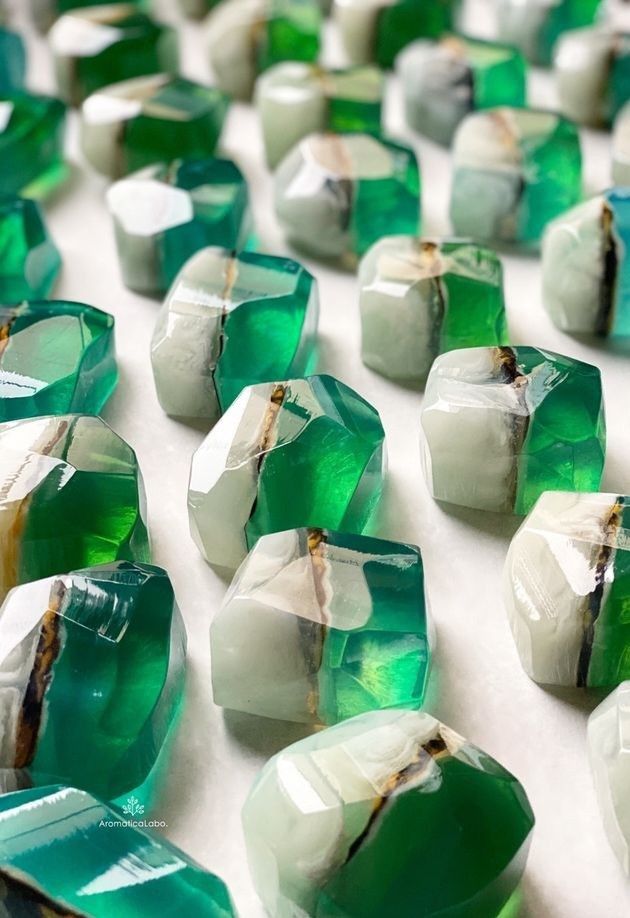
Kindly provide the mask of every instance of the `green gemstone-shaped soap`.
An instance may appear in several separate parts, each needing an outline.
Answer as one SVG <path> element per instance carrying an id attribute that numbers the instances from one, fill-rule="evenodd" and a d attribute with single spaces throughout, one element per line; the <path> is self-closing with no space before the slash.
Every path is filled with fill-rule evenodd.
<path id="1" fill-rule="evenodd" d="M 138 788 L 146 779 L 157 758 L 176 713 L 183 689 L 186 635 L 168 575 L 160 568 L 121 561 L 15 586 L 0 608 L 0 693 L 4 715 L 3 743 L 0 749 L 0 768 L 7 784 L 12 775 L 18 786 L 71 783 L 109 800 Z"/>
<path id="2" fill-rule="evenodd" d="M 101 89 L 87 98 L 81 108 L 81 146 L 85 157 L 96 170 L 113 179 L 158 162 L 168 162 L 182 158 L 205 158 L 213 155 L 221 132 L 228 105 L 227 97 L 215 87 L 203 86 L 180 77 L 157 74 L 123 81 Z"/>
<path id="3" fill-rule="evenodd" d="M 590 25 L 597 16 L 602 0 L 555 0 L 551 3 L 547 0 L 497 0 L 497 22 L 498 36 L 501 40 L 521 49 L 528 60 L 533 63 L 545 65 L 550 63 L 557 40 L 565 31 Z"/>
<path id="4" fill-rule="evenodd" d="M 338 530 L 363 531 L 380 496 L 385 455 L 383 428 L 377 411 L 350 388 L 327 375 L 249 386 L 238 396 L 193 456 L 188 501 L 192 537 L 207 560 L 218 567 L 235 570 L 258 538 L 265 534 L 298 527 L 319 526 Z"/>
<path id="5" fill-rule="evenodd" d="M 247 385 L 265 381 L 303 375 L 310 370 L 313 362 L 318 313 L 318 292 L 316 280 L 298 263 L 287 258 L 249 252 L 236 253 L 224 249 L 210 248 L 200 251 L 187 262 L 173 284 L 157 320 L 151 348 L 152 364 L 158 397 L 163 408 L 169 415 L 187 418 L 208 418 L 213 424 Z"/>
<path id="6" fill-rule="evenodd" d="M 358 535 L 315 529 L 300 529 L 261 536 L 240 567 L 210 628 L 214 702 L 224 707 L 273 718 L 319 725 L 330 724 L 369 710 L 388 707 L 417 708 L 422 704 L 428 675 L 430 653 L 421 556 L 417 547 Z"/>
<path id="7" fill-rule="evenodd" d="M 63 149 L 65 122 L 65 106 L 59 99 L 23 92 L 0 92 L 0 194 L 23 194 L 29 197 L 42 197 L 67 178 L 67 168 L 63 159 Z"/>
<path id="8" fill-rule="evenodd" d="M 390 709 L 362 714 L 291 745 L 272 758 L 259 775 L 243 808 L 243 822 L 248 858 L 255 885 L 269 915 L 277 916 L 336 916 L 346 918 L 383 918 L 387 916 L 439 918 L 497 918 L 515 893 L 526 862 L 534 817 L 522 785 L 495 760 L 428 714 Z"/>
<path id="9" fill-rule="evenodd" d="M 154 20 L 131 4 L 121 4 L 76 9 L 61 16 L 53 26 L 49 34 L 49 41 L 54 58 L 56 77 L 60 95 L 70 104 L 78 105 L 90 94 L 107 85 L 140 76 L 160 72 L 175 73 L 178 65 L 177 36 L 173 29 Z"/>
<path id="10" fill-rule="evenodd" d="M 208 21 L 208 43 L 211 66 L 219 87 L 232 97 L 246 100 L 251 97 L 257 75 L 276 63 L 284 61 L 297 61 L 314 62 L 318 57 L 320 46 L 321 12 L 317 0 L 224 0 L 212 12 Z"/>
<path id="11" fill-rule="evenodd" d="M 12 303 L 31 298 L 43 298 L 50 294 L 61 266 L 60 254 L 48 234 L 41 209 L 35 201 L 11 195 L 0 195 L 0 303 Z"/>
<path id="12" fill-rule="evenodd" d="M 71 570 L 118 560 L 149 561 L 144 489 L 135 453 L 101 418 L 81 414 L 23 420 L 0 424 L 0 599 L 15 585 Z"/>
<path id="13" fill-rule="evenodd" d="M 238 251 L 248 240 L 251 225 L 248 189 L 242 173 L 231 160 L 210 159 L 175 161 L 170 164 L 158 163 L 112 185 L 107 194 L 107 203 L 114 222 L 117 246 L 124 282 L 131 289 L 148 294 L 159 294 L 165 292 L 188 259 L 205 246 L 220 245 Z"/>
<path id="14" fill-rule="evenodd" d="M 378 238 L 396 233 L 418 234 L 420 222 L 420 174 L 415 154 L 411 148 L 385 138 L 358 133 L 354 134 L 313 134 L 302 140 L 282 161 L 274 176 L 274 191 L 276 214 L 292 244 L 310 254 L 322 258 L 336 258 L 349 267 L 356 267 L 357 260 Z"/>
<path id="15" fill-rule="evenodd" d="M 32 17 L 37 28 L 41 31 L 45 31 L 49 29 L 56 19 L 64 14 L 74 10 L 92 7 L 123 5 L 132 5 L 140 9 L 147 4 L 147 0 L 29 0 Z"/>
<path id="16" fill-rule="evenodd" d="M 23 87 L 26 73 L 26 54 L 23 41 L 19 34 L 4 28 L 0 26 L 0 93 L 10 92 Z M 0 13 L 0 25 L 2 21 Z"/>
<path id="17" fill-rule="evenodd" d="M 114 349 L 114 317 L 91 306 L 72 302 L 44 300 L 25 302 L 15 306 L 0 306 L 0 422 L 30 417 L 74 413 L 99 413 L 113 392 L 118 378 Z"/>
<path id="18" fill-rule="evenodd" d="M 54 786 L 22 791 L 0 797 L 0 877 L 2 881 L 2 900 L 6 915 L 55 918 L 137 918 L 168 914 L 201 918 L 232 918 L 236 915 L 226 887 L 220 879 L 202 868 L 181 851 L 151 831 L 121 824 L 126 820 L 143 818 L 141 805 L 135 797 L 128 805 L 129 816 L 111 808 L 86 792 L 72 788 Z"/>

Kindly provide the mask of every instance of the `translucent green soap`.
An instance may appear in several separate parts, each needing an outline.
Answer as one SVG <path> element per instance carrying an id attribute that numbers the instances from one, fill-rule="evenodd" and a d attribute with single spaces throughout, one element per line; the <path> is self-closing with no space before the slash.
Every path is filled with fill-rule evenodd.
<path id="1" fill-rule="evenodd" d="M 63 158 L 63 146 L 65 122 L 65 106 L 59 99 L 17 91 L 0 93 L 0 194 L 23 194 L 29 197 L 43 197 L 66 178 L 67 170 Z"/>
<path id="2" fill-rule="evenodd" d="M 26 55 L 23 41 L 19 34 L 2 27 L 2 14 L 0 10 L 0 93 L 9 92 L 22 87 L 24 83 L 26 68 Z"/>
<path id="3" fill-rule="evenodd" d="M 0 195 L 0 303 L 12 303 L 31 298 L 36 299 L 49 296 L 61 266 L 60 254 L 48 234 L 41 209 L 35 201 L 11 195 Z"/>
<path id="4" fill-rule="evenodd" d="M 137 8 L 146 7 L 148 0 L 107 0 L 106 4 L 101 0 L 25 0 L 29 4 L 32 17 L 37 28 L 43 31 L 48 30 L 57 18 L 64 14 L 78 9 L 98 7 L 106 5 L 111 6 L 131 6 Z"/>
<path id="5" fill-rule="evenodd" d="M 205 918 L 233 918 L 235 914 L 227 888 L 218 877 L 202 868 L 181 851 L 149 830 L 117 825 L 125 817 L 88 793 L 72 788 L 53 786 L 45 788 L 22 791 L 0 797 L 0 875 L 2 882 L 0 900 L 8 915 L 74 918 L 131 918 L 167 914 Z"/>

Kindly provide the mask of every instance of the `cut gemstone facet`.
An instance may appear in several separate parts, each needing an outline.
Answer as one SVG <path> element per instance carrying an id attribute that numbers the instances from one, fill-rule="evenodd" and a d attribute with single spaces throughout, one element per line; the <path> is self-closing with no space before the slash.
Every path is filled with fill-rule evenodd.
<path id="1" fill-rule="evenodd" d="M 429 3 L 424 0 L 334 0 L 334 15 L 340 29 L 343 44 L 351 63 L 358 65 L 374 62 L 384 68 L 392 67 L 399 52 L 410 43 L 421 37 L 436 38 L 453 27 L 455 15 L 459 5 L 458 0 L 437 0 Z"/>
<path id="2" fill-rule="evenodd" d="M 247 100 L 251 97 L 258 74 L 283 60 L 312 62 L 317 59 L 320 47 L 321 12 L 317 0 L 225 0 L 214 9 L 208 21 L 208 43 L 211 66 L 219 87 L 231 97 Z"/>
<path id="3" fill-rule="evenodd" d="M 436 355 L 458 348 L 507 343 L 507 337 L 501 264 L 494 252 L 460 240 L 439 242 L 408 236 L 389 236 L 378 241 L 362 259 L 359 270 L 363 362 L 378 373 L 396 379 L 424 381 Z"/>
<path id="4" fill-rule="evenodd" d="M 130 289 L 149 294 L 160 294 L 166 291 L 182 267 L 193 254 L 207 246 L 221 245 L 231 249 L 240 249 L 247 243 L 251 225 L 248 189 L 242 173 L 232 161 L 212 158 L 153 164 L 112 185 L 105 196 L 114 222 L 118 253 L 124 282 Z"/>
<path id="5" fill-rule="evenodd" d="M 178 707 L 183 687 L 186 636 L 169 577 L 163 569 L 123 561 L 60 575 L 18 586 L 9 593 L 0 609 L 0 695 L 4 718 L 0 765 L 5 781 L 14 769 L 16 785 L 71 783 L 109 800 L 138 788 L 146 779 L 159 754 Z"/>
<path id="6" fill-rule="evenodd" d="M 534 817 L 522 785 L 496 761 L 426 713 L 386 710 L 366 713 L 300 741 L 281 751 L 265 765 L 244 805 L 243 821 L 248 857 L 255 885 L 269 914 L 377 918 L 387 915 L 457 916 L 461 918 L 496 918 L 513 895 L 524 869 Z"/>
<path id="7" fill-rule="evenodd" d="M 553 112 L 503 107 L 469 115 L 463 120 L 455 135 L 453 150 L 454 170 L 450 212 L 454 233 L 487 242 L 537 244 L 545 226 L 549 221 L 579 201 L 581 197 L 581 155 L 579 138 L 575 126 Z"/>
<path id="8" fill-rule="evenodd" d="M 554 48 L 558 39 L 565 31 L 586 26 L 593 22 L 600 6 L 600 0 L 556 0 L 552 3 L 547 0 L 497 0 L 497 20 L 498 36 L 500 40 L 520 48 L 527 59 L 536 64 L 550 64 Z"/>
<path id="9" fill-rule="evenodd" d="M 628 537 L 630 522 L 630 498 L 614 494 L 549 491 L 540 497 L 511 542 L 505 569 L 504 594 L 509 621 L 523 667 L 535 682 L 551 685 L 612 688 L 630 677 L 630 627 L 626 613 L 630 600 L 630 555 Z"/>
<path id="10" fill-rule="evenodd" d="M 465 116 L 473 111 L 504 105 L 511 106 L 524 106 L 526 96 L 526 78 L 524 61 L 520 53 L 511 46 L 459 36 L 450 35 L 437 42 L 422 40 L 409 45 L 400 55 L 396 65 L 403 84 L 407 125 L 441 144 L 450 145 L 456 128 Z"/>
<path id="11" fill-rule="evenodd" d="M 180 850 L 149 830 L 119 824 L 138 817 L 141 806 L 135 797 L 129 805 L 134 812 L 124 816 L 86 792 L 72 788 L 53 786 L 0 796 L 0 853 L 3 894 L 11 914 L 69 918 L 100 918 L 164 914 L 166 902 L 173 913 L 198 918 L 232 918 L 236 915 L 226 887 L 219 878 L 203 869 Z"/>
<path id="12" fill-rule="evenodd" d="M 0 93 L 9 93 L 22 88 L 24 84 L 26 71 L 26 52 L 21 36 L 17 33 L 2 27 L 2 15 L 0 9 Z"/>
<path id="13" fill-rule="evenodd" d="M 599 26 L 566 32 L 558 43 L 555 55 L 555 79 L 558 91 L 559 109 L 567 117 L 577 122 L 598 127 L 610 125 L 617 113 L 630 96 L 630 36 L 614 32 L 608 27 Z"/>
<path id="14" fill-rule="evenodd" d="M 630 100 L 620 111 L 615 121 L 612 142 L 612 176 L 615 183 L 619 185 L 630 185 Z"/>
<path id="15" fill-rule="evenodd" d="M 304 375 L 312 369 L 318 314 L 317 282 L 299 263 L 287 258 L 248 252 L 239 255 L 225 249 L 209 248 L 199 252 L 186 263 L 169 292 L 156 324 L 151 351 L 154 376 L 159 400 L 167 414 L 187 418 L 207 418 L 214 423 L 246 386 L 260 382 Z"/>
<path id="16" fill-rule="evenodd" d="M 544 305 L 555 324 L 565 331 L 615 337 L 630 337 L 630 189 L 619 186 L 576 206 L 549 224 L 543 238 L 542 257 Z"/>
<path id="17" fill-rule="evenodd" d="M 175 73 L 178 65 L 177 36 L 173 29 L 153 20 L 130 3 L 82 8 L 66 13 L 57 20 L 49 34 L 49 41 L 54 58 L 56 77 L 60 95 L 70 104 L 79 105 L 87 96 L 101 88 L 120 81 L 158 72 Z"/>
<path id="18" fill-rule="evenodd" d="M 23 302 L 15 306 L 0 306 L 0 423 L 29 417 L 75 413 L 98 414 L 112 394 L 118 379 L 114 349 L 114 317 L 88 305 L 70 302 L 43 300 Z"/>
<path id="19" fill-rule="evenodd" d="M 267 163 L 273 169 L 297 143 L 309 134 L 328 131 L 335 133 L 360 132 L 376 134 L 380 131 L 384 78 L 381 72 L 372 66 L 339 70 L 326 70 L 319 66 L 295 62 L 277 64 L 259 78 L 256 89 L 257 104 L 261 119 Z"/>
<path id="20" fill-rule="evenodd" d="M 274 176 L 276 214 L 291 243 L 316 257 L 341 259 L 352 266 L 378 238 L 395 233 L 417 234 L 420 224 L 420 178 L 418 165 L 414 152 L 404 145 L 365 134 L 313 134 L 301 141 L 280 164 Z"/>
<path id="21" fill-rule="evenodd" d="M 587 735 L 589 754 L 596 792 L 605 831 L 609 841 L 626 875 L 630 875 L 630 809 L 627 790 L 630 785 L 630 682 L 625 681 L 593 711 L 588 720 Z"/>
<path id="22" fill-rule="evenodd" d="M 49 296 L 61 266 L 60 254 L 48 234 L 41 209 L 35 201 L 11 195 L 0 195 L 0 303 L 16 303 L 29 298 L 37 299 Z"/>
<path id="23" fill-rule="evenodd" d="M 600 370 L 593 365 L 536 348 L 519 346 L 515 348 L 476 348 L 452 351 L 437 358 L 428 377 L 422 413 L 424 437 L 423 455 L 426 479 L 433 498 L 478 509 L 526 514 L 545 490 L 596 491 L 600 486 L 605 454 L 605 424 Z"/>
<path id="24" fill-rule="evenodd" d="M 135 453 L 101 418 L 81 414 L 23 420 L 0 425 L 0 599 L 15 585 L 75 569 L 120 560 L 149 561 L 149 547 L 145 521 L 145 496 Z"/>
<path id="25" fill-rule="evenodd" d="M 67 168 L 63 159 L 63 146 L 66 110 L 64 105 L 59 99 L 22 92 L 0 93 L 0 194 L 23 194 L 29 197 L 43 197 L 67 177 Z"/>
<path id="26" fill-rule="evenodd" d="M 201 85 L 182 78 L 160 74 L 123 81 L 98 91 L 87 98 L 81 108 L 81 144 L 84 156 L 96 170 L 111 178 L 116 179 L 149 165 L 181 159 L 206 158 L 214 154 L 228 107 L 228 100 L 218 89 Z"/>
<path id="27" fill-rule="evenodd" d="M 319 526 L 337 530 L 363 531 L 380 495 L 385 454 L 383 426 L 375 409 L 350 388 L 328 376 L 312 376 L 307 378 L 248 386 L 224 414 L 193 456 L 188 499 L 191 532 L 200 551 L 211 564 L 234 571 L 261 535 L 298 527 Z"/>
<path id="28" fill-rule="evenodd" d="M 319 725 L 332 724 L 365 711 L 388 707 L 416 709 L 422 704 L 428 674 L 430 653 L 421 556 L 416 546 L 318 529 L 299 529 L 262 536 L 240 567 L 210 628 L 214 702 L 224 707 L 273 718 Z"/>

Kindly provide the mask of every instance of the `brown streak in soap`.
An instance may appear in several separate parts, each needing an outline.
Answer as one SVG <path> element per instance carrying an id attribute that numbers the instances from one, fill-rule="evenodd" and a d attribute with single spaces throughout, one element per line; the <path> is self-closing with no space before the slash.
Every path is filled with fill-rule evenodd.
<path id="1" fill-rule="evenodd" d="M 610 333 L 614 319 L 615 292 L 618 270 L 618 260 L 617 247 L 613 232 L 614 222 L 614 214 L 608 202 L 604 201 L 601 217 L 602 235 L 602 252 L 603 272 L 602 283 L 600 287 L 598 310 L 596 318 L 595 329 L 596 334 L 606 337 Z"/>
<path id="2" fill-rule="evenodd" d="M 496 347 L 494 351 L 496 371 L 500 381 L 512 386 L 516 391 L 520 402 L 524 400 L 526 388 L 528 384 L 528 378 L 519 368 L 514 350 L 509 347 Z M 522 451 L 529 428 L 529 415 L 525 413 L 511 416 L 511 435 L 513 458 L 512 469 L 508 483 L 509 507 L 514 510 L 516 503 L 518 488 L 518 458 Z"/>

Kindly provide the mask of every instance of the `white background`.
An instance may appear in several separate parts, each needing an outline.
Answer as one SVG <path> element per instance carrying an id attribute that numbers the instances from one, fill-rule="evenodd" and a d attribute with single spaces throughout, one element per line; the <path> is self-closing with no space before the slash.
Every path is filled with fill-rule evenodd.
<path id="1" fill-rule="evenodd" d="M 420 471 L 418 441 L 422 395 L 382 379 L 361 365 L 356 280 L 351 276 L 306 261 L 320 282 L 321 308 L 319 368 L 349 383 L 379 409 L 385 426 L 390 460 L 385 493 L 376 529 L 382 536 L 420 544 L 438 640 L 426 709 L 498 759 L 523 782 L 538 820 L 523 886 L 523 914 L 529 918 L 619 918 L 630 914 L 630 891 L 603 833 L 586 760 L 585 731 L 588 703 L 551 694 L 532 684 L 520 668 L 501 601 L 501 575 L 507 544 L 519 520 L 437 505 L 429 497 Z M 253 778 L 268 756 L 302 735 L 299 727 L 224 712 L 212 705 L 207 628 L 226 588 L 200 557 L 189 535 L 186 508 L 187 477 L 191 455 L 202 439 L 202 433 L 167 418 L 158 405 L 152 381 L 149 346 L 158 303 L 127 291 L 121 282 L 110 222 L 102 197 L 107 183 L 80 163 L 74 115 L 70 120 L 68 157 L 76 166 L 72 181 L 47 207 L 50 227 L 65 262 L 55 295 L 109 309 L 116 317 L 121 382 L 103 416 L 137 451 L 146 482 L 155 562 L 169 569 L 188 630 L 189 657 L 186 703 L 165 784 L 154 816 L 168 822 L 167 837 L 227 882 L 242 917 L 257 918 L 262 912 L 248 875 L 240 826 L 240 809 Z M 582 344 L 554 329 L 541 306 L 539 260 L 505 256 L 506 292 L 511 341 L 541 346 L 596 363 L 603 370 L 609 433 L 604 490 L 630 494 L 630 377 L 626 354 L 606 344 Z M 287 252 L 272 211 L 270 178 L 264 166 L 257 117 L 250 107 L 234 105 L 224 135 L 224 152 L 234 158 L 249 179 L 258 234 L 266 251 Z M 399 85 L 390 80 L 385 118 L 390 134 L 410 140 L 418 152 L 423 174 L 423 229 L 426 234 L 448 233 L 449 154 L 431 143 L 410 136 L 403 128 Z M 32 88 L 52 92 L 54 85 L 46 41 L 28 30 L 25 0 L 12 0 L 12 18 L 27 35 L 30 55 L 29 83 Z M 610 181 L 610 136 L 583 131 L 586 193 L 604 188 Z M 207 83 L 211 76 L 204 52 L 202 28 L 182 23 L 181 61 L 183 74 Z M 467 10 L 469 30 L 492 35 L 490 0 L 473 0 Z M 550 108 L 555 103 L 550 75 L 536 72 L 530 80 L 530 101 Z M 157 3 L 164 19 L 179 22 L 175 0 Z M 328 30 L 327 60 L 339 62 L 336 35 Z"/>

